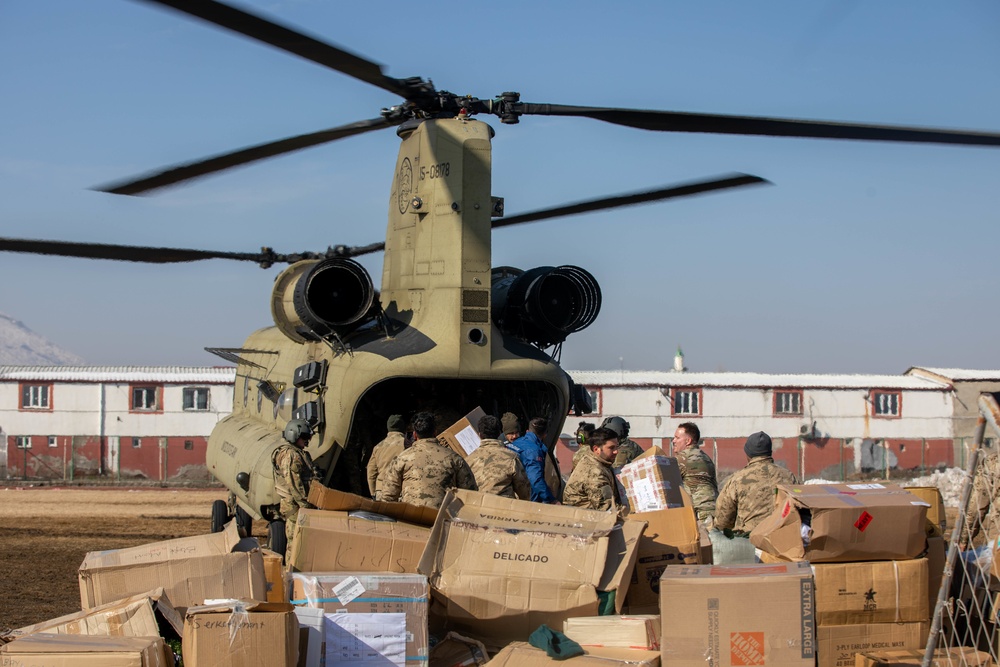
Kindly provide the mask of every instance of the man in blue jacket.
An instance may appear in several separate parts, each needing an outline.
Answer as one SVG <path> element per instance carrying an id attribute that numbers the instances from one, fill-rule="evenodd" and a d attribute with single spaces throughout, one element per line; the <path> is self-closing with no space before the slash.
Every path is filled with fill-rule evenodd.
<path id="1" fill-rule="evenodd" d="M 509 448 L 517 453 L 520 460 L 525 469 L 531 488 L 531 501 L 547 503 L 558 503 L 557 499 L 545 481 L 545 467 L 548 450 L 546 445 L 543 441 L 548 427 L 548 419 L 537 417 L 530 421 L 528 431 L 523 437 L 519 438 L 508 444 Z"/>

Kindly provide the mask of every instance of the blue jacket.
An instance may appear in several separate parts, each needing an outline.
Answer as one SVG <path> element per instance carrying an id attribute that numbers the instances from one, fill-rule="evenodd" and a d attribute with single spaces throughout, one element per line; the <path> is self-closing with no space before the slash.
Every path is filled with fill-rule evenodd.
<path id="1" fill-rule="evenodd" d="M 555 501 L 555 498 L 545 481 L 545 462 L 548 455 L 547 447 L 536 434 L 529 432 L 506 446 L 517 454 L 525 469 L 531 488 L 531 501 L 549 503 Z"/>

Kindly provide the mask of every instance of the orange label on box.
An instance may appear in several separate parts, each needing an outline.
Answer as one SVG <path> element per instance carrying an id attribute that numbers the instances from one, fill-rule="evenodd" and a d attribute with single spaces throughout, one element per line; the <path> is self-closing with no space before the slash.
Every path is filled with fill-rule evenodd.
<path id="1" fill-rule="evenodd" d="M 764 652 L 764 632 L 735 632 L 730 635 L 730 661 L 733 666 L 761 666 L 765 665 Z"/>
<path id="2" fill-rule="evenodd" d="M 854 525 L 859 531 L 864 532 L 874 517 L 866 511 L 864 510 Z"/>

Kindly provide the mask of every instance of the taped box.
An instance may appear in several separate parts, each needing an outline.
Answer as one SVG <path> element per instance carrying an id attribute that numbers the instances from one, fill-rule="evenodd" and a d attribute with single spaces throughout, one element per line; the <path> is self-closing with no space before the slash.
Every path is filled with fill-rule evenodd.
<path id="1" fill-rule="evenodd" d="M 584 647 L 607 647 L 636 649 L 657 651 L 660 647 L 660 628 L 661 620 L 659 615 L 646 614 L 640 615 L 606 616 L 568 618 L 563 624 L 563 633 Z"/>
<path id="2" fill-rule="evenodd" d="M 660 447 L 653 446 L 621 469 L 618 477 L 625 490 L 632 512 L 647 512 L 682 507 L 683 501 L 681 494 L 682 480 L 676 459 L 668 456 Z"/>
<path id="3" fill-rule="evenodd" d="M 288 600 L 284 585 L 284 572 L 283 555 L 262 547 L 261 551 L 264 569 L 266 588 L 266 601 L 271 602 L 287 602 Z"/>
<path id="4" fill-rule="evenodd" d="M 816 658 L 815 601 L 812 573 L 807 563 L 783 563 L 770 565 L 685 565 L 666 568 L 660 582 L 662 618 L 661 649 L 663 664 L 692 667 L 738 667 L 750 665 L 764 665 L 768 667 L 813 667 Z"/>
<path id="5" fill-rule="evenodd" d="M 483 641 L 489 647 L 524 638 L 544 623 L 558 628 L 567 617 L 598 615 L 598 591 L 615 591 L 615 607 L 620 612 L 634 565 L 635 550 L 645 523 L 632 520 L 616 527 L 616 517 L 613 513 L 529 502 L 470 491 L 452 489 L 446 495 L 418 570 L 427 576 L 436 595 L 432 613 L 443 619 L 447 628 Z"/>
<path id="6" fill-rule="evenodd" d="M 929 625 L 926 621 L 913 623 L 883 623 L 852 625 L 818 626 L 817 630 L 818 646 L 817 667 L 853 667 L 856 663 L 856 654 L 876 650 L 918 650 L 926 648 Z"/>
<path id="7" fill-rule="evenodd" d="M 925 650 L 869 651 L 861 652 L 856 655 L 855 667 L 922 667 Z M 954 667 L 958 665 L 973 667 L 995 667 L 990 654 L 970 647 L 954 647 L 935 650 L 930 665 L 934 667 Z"/>
<path id="8" fill-rule="evenodd" d="M 179 610 L 202 603 L 207 599 L 232 598 L 266 600 L 266 584 L 262 557 L 257 541 L 252 538 L 240 539 L 234 520 L 222 532 L 176 539 L 123 549 L 88 553 L 78 571 L 82 609 L 88 609 L 162 587 L 175 608 Z"/>
<path id="9" fill-rule="evenodd" d="M 0 647 L 0 666 L 7 667 L 174 667 L 173 653 L 161 637 L 114 637 L 39 633 L 23 637 Z"/>
<path id="10" fill-rule="evenodd" d="M 182 642 L 182 654 L 185 667 L 255 667 L 261 665 L 272 667 L 296 667 L 298 657 L 299 625 L 292 606 L 287 603 L 271 603 L 254 600 L 222 600 L 213 603 L 189 608 L 185 616 L 184 636 Z"/>
<path id="11" fill-rule="evenodd" d="M 429 527 L 433 525 L 436 519 L 437 513 L 436 509 L 399 502 L 389 502 L 372 500 L 358 495 L 332 489 L 326 487 L 314 479 L 310 485 L 309 502 L 319 509 L 345 512 L 360 511 L 369 512 L 398 520 L 406 523 Z"/>
<path id="12" fill-rule="evenodd" d="M 481 440 L 477 430 L 477 426 L 480 419 L 485 416 L 485 412 L 478 406 L 467 415 L 438 435 L 438 440 L 453 450 L 464 458 L 471 454 L 479 447 Z"/>
<path id="13" fill-rule="evenodd" d="M 816 593 L 816 617 L 818 625 L 848 625 L 893 622 L 916 622 L 929 620 L 928 591 L 928 559 L 921 558 L 907 561 L 880 561 L 845 563 L 819 563 L 813 565 Z"/>
<path id="14" fill-rule="evenodd" d="M 392 664 L 410 667 L 426 667 L 429 649 L 428 610 L 430 591 L 426 576 L 414 574 L 377 573 L 356 572 L 352 573 L 294 573 L 290 575 L 291 603 L 323 610 L 324 616 L 325 665 L 333 665 L 352 661 L 357 664 L 387 665 Z"/>
<path id="15" fill-rule="evenodd" d="M 842 562 L 876 560 L 904 560 L 918 557 L 926 548 L 925 522 L 928 503 L 893 484 L 866 483 L 862 484 L 800 485 L 778 485 L 775 511 L 763 520 L 751 533 L 750 541 L 756 547 L 783 560 L 821 562 Z"/>
<path id="16" fill-rule="evenodd" d="M 161 636 L 173 636 L 180 637 L 183 631 L 183 619 L 173 607 L 161 587 L 152 591 L 96 607 L 0 634 L 0 641 L 10 641 L 16 638 L 39 633 L 56 634 L 138 637 Z"/>
<path id="17" fill-rule="evenodd" d="M 570 667 L 658 667 L 661 663 L 659 652 L 618 648 L 606 648 L 586 647 L 584 655 L 562 660 L 557 660 L 549 657 L 544 650 L 536 648 L 525 642 L 514 642 L 503 649 L 488 663 L 486 667 L 554 667 L 564 665 Z"/>
<path id="18" fill-rule="evenodd" d="M 918 487 L 908 486 L 903 488 L 929 504 L 927 514 L 928 536 L 937 535 L 943 535 L 947 530 L 947 520 L 943 498 L 940 489 L 935 486 L 922 486 Z"/>

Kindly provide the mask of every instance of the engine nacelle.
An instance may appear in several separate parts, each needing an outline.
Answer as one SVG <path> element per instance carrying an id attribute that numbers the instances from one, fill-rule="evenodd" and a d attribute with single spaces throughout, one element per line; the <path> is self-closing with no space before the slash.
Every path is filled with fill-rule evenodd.
<path id="1" fill-rule="evenodd" d="M 596 279 L 582 268 L 567 265 L 558 267 L 540 267 L 526 271 L 510 267 L 493 268 L 491 291 L 493 321 L 503 332 L 544 347 L 563 342 L 568 335 L 582 330 L 593 323 L 599 313 L 601 305 L 601 291 Z"/>
<path id="2" fill-rule="evenodd" d="M 355 261 L 347 258 L 329 258 L 321 260 L 304 260 L 291 265 L 276 278 L 271 297 L 271 310 L 275 324 L 288 338 L 299 343 L 320 340 L 334 333 L 344 335 L 368 321 L 375 299 L 375 291 L 371 278 L 365 268 Z"/>

